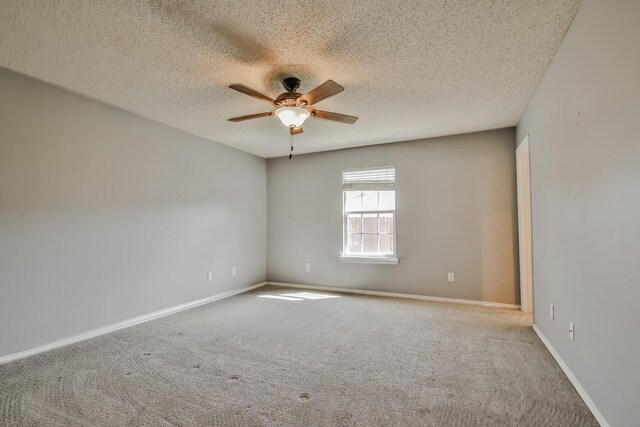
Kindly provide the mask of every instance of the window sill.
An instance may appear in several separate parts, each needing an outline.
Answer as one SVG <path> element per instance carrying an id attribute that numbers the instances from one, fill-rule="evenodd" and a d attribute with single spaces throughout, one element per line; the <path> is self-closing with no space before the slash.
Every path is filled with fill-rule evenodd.
<path id="1" fill-rule="evenodd" d="M 398 258 L 392 257 L 375 257 L 353 256 L 340 256 L 340 262 L 351 263 L 377 264 L 397 265 L 399 261 Z"/>

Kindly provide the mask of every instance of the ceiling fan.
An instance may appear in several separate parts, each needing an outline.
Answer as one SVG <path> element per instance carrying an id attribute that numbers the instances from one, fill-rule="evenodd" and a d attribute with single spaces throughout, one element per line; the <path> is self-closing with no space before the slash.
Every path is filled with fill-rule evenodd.
<path id="1" fill-rule="evenodd" d="M 303 96 L 297 91 L 301 82 L 297 77 L 288 77 L 283 80 L 283 85 L 286 90 L 275 99 L 241 84 L 230 84 L 230 88 L 245 94 L 269 103 L 276 107 L 272 111 L 230 118 L 227 121 L 236 122 L 271 116 L 278 118 L 285 127 L 289 128 L 291 136 L 303 132 L 303 123 L 310 117 L 341 122 L 342 123 L 353 124 L 357 121 L 358 117 L 321 110 L 313 107 L 313 105 L 327 98 L 342 92 L 344 88 L 330 79 Z"/>

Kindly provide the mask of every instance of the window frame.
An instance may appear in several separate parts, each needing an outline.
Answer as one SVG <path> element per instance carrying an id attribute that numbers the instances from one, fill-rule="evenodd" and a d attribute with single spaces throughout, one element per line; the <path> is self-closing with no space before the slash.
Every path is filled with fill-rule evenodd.
<path id="1" fill-rule="evenodd" d="M 376 264 L 387 264 L 398 265 L 397 248 L 397 222 L 398 214 L 395 181 L 393 185 L 385 184 L 380 184 L 375 182 L 358 184 L 357 188 L 352 187 L 346 188 L 342 185 L 342 220 L 343 224 L 342 228 L 343 232 L 342 251 L 340 258 L 341 262 Z M 348 248 L 348 216 L 351 214 L 363 215 L 361 214 L 387 214 L 389 213 L 393 214 L 393 228 L 392 253 L 386 255 L 352 254 L 347 252 Z M 346 196 L 348 191 L 394 191 L 394 210 L 383 210 L 351 211 L 346 211 Z M 373 170 L 385 168 L 396 168 L 393 166 L 383 166 L 381 167 L 371 167 L 346 170 L 342 173 L 360 170 Z"/>

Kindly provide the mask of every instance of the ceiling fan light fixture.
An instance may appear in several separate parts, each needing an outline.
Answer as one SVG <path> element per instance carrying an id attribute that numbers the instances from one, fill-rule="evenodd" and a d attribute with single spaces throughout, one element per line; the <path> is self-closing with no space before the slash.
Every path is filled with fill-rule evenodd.
<path id="1" fill-rule="evenodd" d="M 282 107 L 275 110 L 274 114 L 281 122 L 285 127 L 292 128 L 297 128 L 303 125 L 306 119 L 310 118 L 310 113 L 307 109 L 299 107 Z"/>

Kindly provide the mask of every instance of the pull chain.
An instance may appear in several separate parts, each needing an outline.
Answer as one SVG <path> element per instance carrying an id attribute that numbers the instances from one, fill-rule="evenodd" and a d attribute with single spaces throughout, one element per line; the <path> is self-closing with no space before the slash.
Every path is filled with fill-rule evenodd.
<path id="1" fill-rule="evenodd" d="M 293 134 L 290 129 L 290 150 L 289 159 L 292 159 L 293 147 Z"/>

